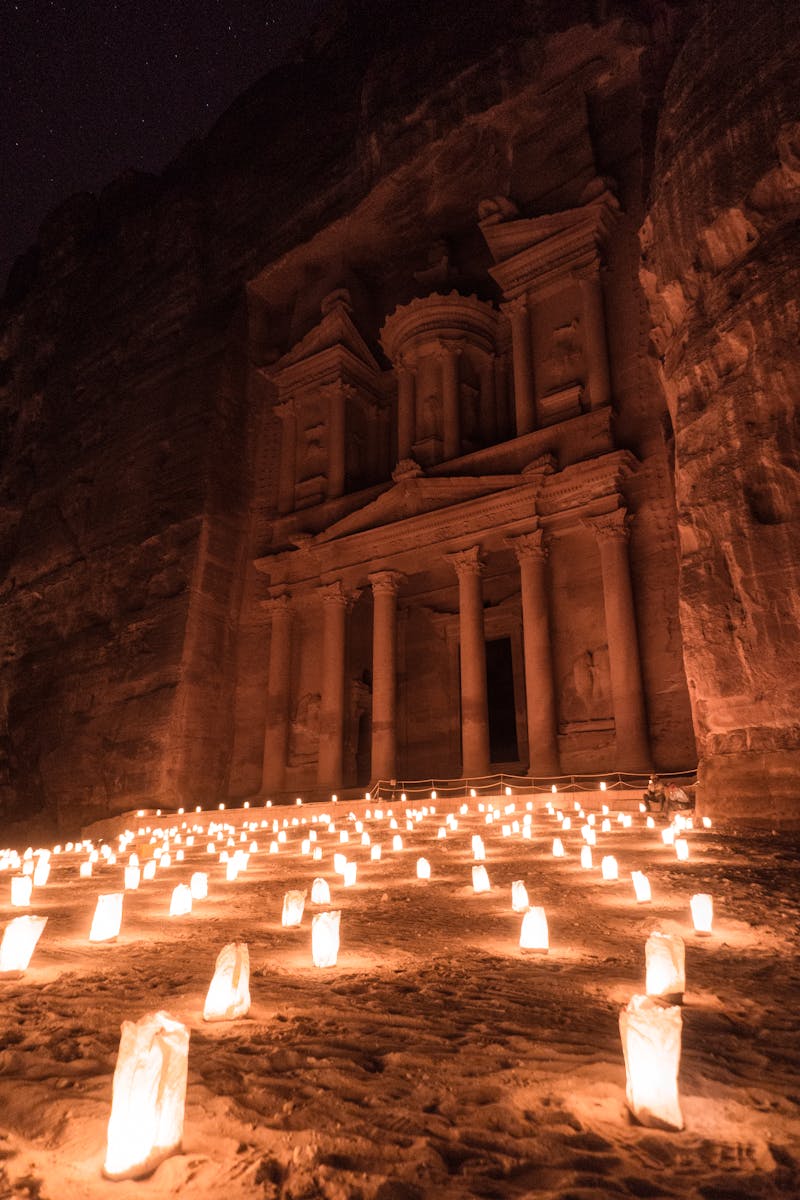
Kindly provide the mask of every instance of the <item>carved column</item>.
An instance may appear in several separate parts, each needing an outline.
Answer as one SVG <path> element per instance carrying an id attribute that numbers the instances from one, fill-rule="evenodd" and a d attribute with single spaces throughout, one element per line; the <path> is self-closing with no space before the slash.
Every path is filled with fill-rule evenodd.
<path id="1" fill-rule="evenodd" d="M 342 496 L 345 489 L 345 402 L 348 391 L 348 387 L 340 382 L 330 386 L 328 391 L 329 405 L 328 444 L 328 465 L 327 498 L 332 499 Z"/>
<path id="2" fill-rule="evenodd" d="M 491 445 L 495 443 L 497 436 L 497 406 L 495 382 L 495 355 L 488 355 L 480 360 L 480 418 L 482 439 L 485 445 Z"/>
<path id="3" fill-rule="evenodd" d="M 286 514 L 293 511 L 295 506 L 296 459 L 296 412 L 293 399 L 275 406 L 274 411 L 282 422 L 279 473 L 278 510 L 280 514 Z"/>
<path id="4" fill-rule="evenodd" d="M 525 297 L 520 297 L 503 306 L 511 321 L 516 424 L 516 435 L 520 436 L 533 431 L 536 427 L 536 410 L 529 309 Z"/>
<path id="5" fill-rule="evenodd" d="M 397 676 L 397 594 L 404 576 L 400 573 L 387 570 L 368 575 L 373 594 L 372 740 L 371 759 L 371 775 L 374 780 L 396 778 L 397 734 L 396 730 L 397 710 L 396 680 Z"/>
<path id="6" fill-rule="evenodd" d="M 490 757 L 482 581 L 483 565 L 480 556 L 480 545 L 448 556 L 458 576 L 459 588 L 459 620 L 460 642 L 462 769 L 463 777 L 480 777 L 489 774 Z"/>
<path id="7" fill-rule="evenodd" d="M 319 735 L 318 784 L 334 790 L 341 786 L 343 773 L 343 744 L 345 709 L 345 666 L 347 610 L 353 598 L 344 588 L 340 581 L 320 588 L 323 608 L 323 622 L 321 676 L 321 701 Z"/>
<path id="8" fill-rule="evenodd" d="M 598 542 L 601 560 L 604 601 L 608 640 L 610 673 L 616 735 L 617 770 L 632 772 L 644 772 L 650 770 L 650 753 L 628 550 L 630 520 L 624 507 L 609 514 L 588 520 L 584 523 L 593 530 Z"/>
<path id="9" fill-rule="evenodd" d="M 415 372 L 414 368 L 403 363 L 397 368 L 398 391 L 397 424 L 397 461 L 402 461 L 411 457 L 413 444 L 416 438 L 415 425 Z"/>
<path id="10" fill-rule="evenodd" d="M 290 597 L 286 593 L 264 603 L 264 607 L 271 614 L 271 626 L 266 715 L 263 753 L 262 792 L 281 791 L 285 787 L 290 713 L 291 649 L 291 629 L 292 615 Z"/>
<path id="11" fill-rule="evenodd" d="M 529 747 L 529 775 L 539 777 L 560 774 L 557 734 L 557 713 L 551 647 L 546 569 L 547 550 L 541 529 L 509 540 L 517 558 L 520 570 L 528 741 Z"/>
<path id="12" fill-rule="evenodd" d="M 595 409 L 609 404 L 611 397 L 607 338 L 602 288 L 598 264 L 580 275 L 580 283 L 584 328 L 584 344 L 587 376 L 586 381 L 590 409 Z"/>
<path id="13" fill-rule="evenodd" d="M 445 461 L 459 457 L 461 450 L 460 409 L 459 366 L 460 349 L 450 345 L 444 345 L 440 352 L 442 387 L 443 437 L 443 453 Z"/>

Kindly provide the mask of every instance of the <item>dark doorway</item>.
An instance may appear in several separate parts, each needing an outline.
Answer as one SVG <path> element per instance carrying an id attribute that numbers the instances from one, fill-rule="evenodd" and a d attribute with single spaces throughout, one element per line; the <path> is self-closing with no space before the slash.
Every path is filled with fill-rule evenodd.
<path id="1" fill-rule="evenodd" d="M 491 762 L 497 764 L 514 763 L 519 758 L 517 741 L 512 650 L 510 636 L 486 642 L 487 691 L 489 722 L 490 752 Z"/>

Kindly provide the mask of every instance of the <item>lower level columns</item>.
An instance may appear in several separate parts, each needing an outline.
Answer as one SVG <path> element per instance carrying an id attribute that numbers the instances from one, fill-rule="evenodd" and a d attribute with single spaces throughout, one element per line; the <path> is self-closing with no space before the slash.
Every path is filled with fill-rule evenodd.
<path id="1" fill-rule="evenodd" d="M 629 519 L 625 508 L 620 508 L 609 514 L 589 519 L 586 523 L 596 536 L 600 551 L 606 624 L 608 639 L 610 674 L 616 736 L 617 770 L 624 772 L 647 772 L 651 766 L 646 714 L 628 553 Z"/>
<path id="2" fill-rule="evenodd" d="M 528 774 L 539 777 L 557 775 L 560 771 L 557 735 L 556 699 L 553 672 L 546 573 L 547 552 L 541 529 L 509 540 L 518 561 L 520 572 L 529 764 Z"/>
<path id="3" fill-rule="evenodd" d="M 343 744 L 345 709 L 345 667 L 347 610 L 353 598 L 344 588 L 340 581 L 321 588 L 323 616 L 321 679 L 321 700 L 319 729 L 318 782 L 320 786 L 335 790 L 341 786 L 343 775 Z"/>
<path id="4" fill-rule="evenodd" d="M 396 730 L 397 708 L 397 596 L 403 575 L 386 569 L 369 575 L 373 596 L 372 736 L 371 759 L 371 776 L 373 780 L 391 780 L 396 778 L 397 734 Z"/>
<path id="5" fill-rule="evenodd" d="M 458 576 L 459 590 L 459 609 L 461 700 L 462 776 L 476 778 L 489 775 L 490 755 L 482 582 L 482 565 L 479 545 L 448 556 Z"/>
<path id="6" fill-rule="evenodd" d="M 285 788 L 290 710 L 291 630 L 292 615 L 290 597 L 284 594 L 265 602 L 264 606 L 271 615 L 271 630 L 262 775 L 262 792 L 281 791 Z"/>

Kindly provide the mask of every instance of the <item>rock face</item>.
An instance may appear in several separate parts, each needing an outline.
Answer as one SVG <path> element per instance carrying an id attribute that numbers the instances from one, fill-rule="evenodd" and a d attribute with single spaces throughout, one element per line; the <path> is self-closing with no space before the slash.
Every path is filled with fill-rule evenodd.
<path id="1" fill-rule="evenodd" d="M 302 56 L 252 89 L 159 179 L 125 178 L 100 197 L 76 196 L 45 222 L 38 245 L 11 274 L 0 332 L 0 793 L 7 812 L 48 810 L 90 817 L 155 803 L 186 806 L 261 792 L 270 672 L 269 556 L 320 534 L 311 501 L 323 499 L 310 476 L 305 524 L 289 521 L 281 491 L 281 432 L 273 367 L 289 361 L 345 288 L 356 328 L 377 365 L 376 403 L 393 427 L 398 385 L 379 338 L 388 314 L 428 294 L 474 295 L 498 314 L 502 295 L 477 215 L 487 196 L 528 220 L 576 211 L 610 191 L 619 214 L 605 247 L 603 283 L 610 369 L 609 419 L 586 411 L 540 450 L 578 467 L 601 453 L 627 454 L 623 501 L 634 514 L 630 563 L 651 762 L 662 771 L 693 767 L 697 734 L 704 803 L 709 811 L 792 819 L 790 772 L 797 745 L 798 671 L 788 677 L 789 644 L 796 626 L 797 529 L 790 524 L 797 488 L 796 251 L 787 235 L 797 214 L 798 162 L 790 48 L 796 28 L 787 3 L 741 27 L 734 6 L 505 2 L 484 4 L 353 3 L 319 27 Z M 607 714 L 594 681 L 607 657 L 596 552 L 576 541 L 572 555 L 551 556 L 557 681 L 584 725 Z M 560 383 L 544 388 L 561 420 L 583 404 L 564 373 L 573 333 L 568 312 L 561 327 Z M 357 723 L 369 712 L 369 678 L 354 686 L 347 753 L 358 776 L 370 768 Z M 307 757 L 318 684 L 310 675 L 290 750 Z M 453 744 L 452 719 L 437 728 L 421 705 L 414 719 L 437 753 Z M 498 317 L 497 361 L 513 373 L 513 349 Z M 350 653 L 368 655 L 371 612 L 366 610 Z M 556 602 L 560 589 L 575 599 L 579 636 Z M 497 418 L 513 441 L 514 392 Z M 597 770 L 611 762 L 608 730 L 597 743 Z M 593 765 L 569 743 L 571 770 Z M 424 666 L 433 688 L 440 668 L 432 657 Z M 443 473 L 429 445 L 426 470 Z M 457 770 L 458 745 L 444 757 Z"/>
<path id="2" fill-rule="evenodd" d="M 800 761 L 800 529 L 800 432 L 798 400 L 800 393 L 800 259 L 796 234 L 800 205 L 800 95 L 792 65 L 800 51 L 800 15 L 794 5 L 768 4 L 750 13 L 744 29 L 741 6 L 729 1 L 704 6 L 671 70 L 660 116 L 651 207 L 643 229 L 643 283 L 649 299 L 674 434 L 676 496 L 681 554 L 680 610 L 686 668 L 700 755 L 699 786 L 707 807 L 730 816 L 796 820 Z"/>

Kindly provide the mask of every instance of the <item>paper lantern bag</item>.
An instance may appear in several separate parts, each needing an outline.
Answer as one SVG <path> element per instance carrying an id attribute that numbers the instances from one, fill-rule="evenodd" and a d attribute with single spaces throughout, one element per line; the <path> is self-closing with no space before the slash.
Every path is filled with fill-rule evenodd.
<path id="1" fill-rule="evenodd" d="M 619 1024 L 626 1070 L 626 1100 L 635 1118 L 645 1126 L 674 1130 L 682 1130 L 684 1123 L 679 1101 L 677 1077 L 680 1063 L 682 1024 L 681 1009 L 677 1006 L 666 1006 L 649 997 L 636 995 L 620 1013 Z"/>

